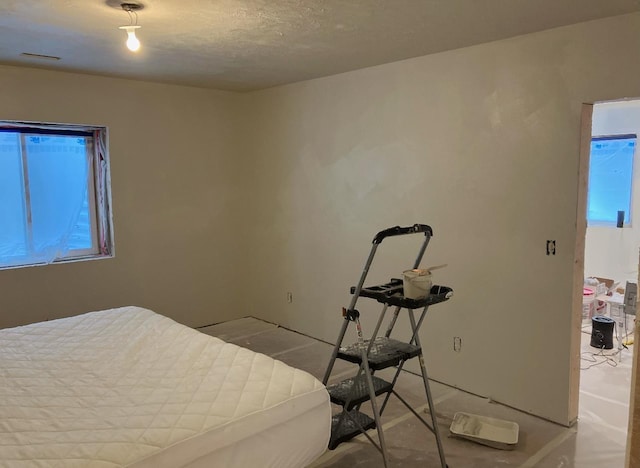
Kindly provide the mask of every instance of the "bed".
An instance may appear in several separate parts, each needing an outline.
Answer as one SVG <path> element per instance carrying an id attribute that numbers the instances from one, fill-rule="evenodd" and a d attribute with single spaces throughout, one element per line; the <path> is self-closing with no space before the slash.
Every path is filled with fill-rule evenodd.
<path id="1" fill-rule="evenodd" d="M 0 467 L 136 467 L 196 468 L 203 467 L 304 467 L 323 453 L 329 440 L 331 411 L 328 395 L 323 385 L 309 374 L 266 356 L 203 334 L 149 310 L 136 307 L 123 307 L 8 329 L 0 330 Z"/>

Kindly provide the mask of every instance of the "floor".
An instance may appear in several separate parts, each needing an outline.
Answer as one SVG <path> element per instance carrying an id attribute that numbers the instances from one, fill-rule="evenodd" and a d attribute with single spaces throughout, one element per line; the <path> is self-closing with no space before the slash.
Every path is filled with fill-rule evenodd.
<path id="1" fill-rule="evenodd" d="M 585 328 L 582 342 L 583 346 L 579 422 L 575 427 L 566 428 L 493 402 L 435 382 L 431 386 L 448 466 L 452 468 L 542 467 L 547 468 L 622 468 L 624 464 L 629 392 L 631 376 L 631 346 L 611 357 L 592 355 L 598 351 L 589 346 L 589 330 Z M 248 317 L 203 328 L 199 331 L 273 357 L 290 365 L 305 370 L 321 380 L 330 357 L 332 346 L 320 341 L 254 318 Z M 390 466 L 407 468 L 431 466 L 440 466 L 434 436 L 393 396 L 382 419 L 390 458 Z M 454 414 L 460 411 L 494 417 L 518 423 L 520 429 L 518 445 L 510 451 L 499 450 L 449 436 L 449 428 Z M 322 455 L 311 467 L 317 468 L 383 467 L 380 454 L 362 435 Z M 421 378 L 404 371 L 395 388 L 422 414 L 427 407 Z M 330 383 L 353 375 L 357 368 L 352 364 L 337 360 Z M 382 378 L 392 368 L 379 374 Z M 618 350 L 610 350 L 605 354 L 612 354 Z"/>

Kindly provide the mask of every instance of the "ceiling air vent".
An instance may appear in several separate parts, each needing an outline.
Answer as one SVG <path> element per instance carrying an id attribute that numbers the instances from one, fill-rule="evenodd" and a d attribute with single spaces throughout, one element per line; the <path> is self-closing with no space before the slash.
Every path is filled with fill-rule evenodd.
<path id="1" fill-rule="evenodd" d="M 60 57 L 38 54 L 28 53 L 24 52 L 20 54 L 23 57 L 36 59 L 53 61 L 57 61 L 61 59 Z"/>

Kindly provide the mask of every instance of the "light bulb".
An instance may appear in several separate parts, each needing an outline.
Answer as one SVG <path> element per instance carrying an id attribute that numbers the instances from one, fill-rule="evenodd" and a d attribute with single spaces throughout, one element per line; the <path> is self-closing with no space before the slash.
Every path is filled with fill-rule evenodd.
<path id="1" fill-rule="evenodd" d="M 127 36 L 126 45 L 129 50 L 135 52 L 139 50 L 140 46 L 140 42 L 136 36 L 135 30 L 141 27 L 139 26 L 122 26 L 118 28 L 127 31 Z"/>
<path id="2" fill-rule="evenodd" d="M 140 42 L 137 38 L 135 34 L 135 31 L 132 30 L 127 32 L 128 36 L 126 43 L 128 49 L 134 52 L 140 49 Z"/>

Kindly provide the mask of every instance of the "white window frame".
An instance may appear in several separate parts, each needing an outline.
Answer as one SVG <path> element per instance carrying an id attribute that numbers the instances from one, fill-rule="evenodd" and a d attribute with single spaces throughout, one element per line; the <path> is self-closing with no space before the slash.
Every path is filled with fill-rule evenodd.
<path id="1" fill-rule="evenodd" d="M 111 199 L 108 142 L 108 127 L 65 124 L 10 121 L 0 120 L 0 128 L 6 131 L 14 131 L 20 133 L 21 160 L 23 175 L 23 189 L 28 236 L 32 237 L 32 228 L 29 180 L 27 169 L 27 156 L 24 151 L 26 138 L 30 136 L 49 136 L 54 135 L 65 136 L 82 133 L 86 137 L 88 133 L 92 134 L 91 144 L 87 146 L 87 152 L 91 154 L 91 159 L 87 173 L 87 181 L 90 229 L 91 233 L 91 248 L 68 250 L 63 257 L 53 259 L 50 263 L 61 263 L 114 257 L 115 253 L 113 237 L 113 227 L 111 207 Z M 10 265 L 4 266 L 0 265 L 0 269 L 20 268 L 48 264 L 45 262 L 35 261 L 30 255 L 26 255 L 24 263 L 14 262 Z M 33 249 L 33 242 L 29 241 L 29 249 Z"/>

